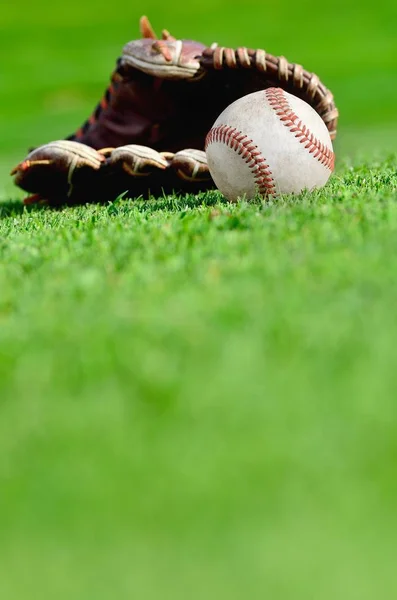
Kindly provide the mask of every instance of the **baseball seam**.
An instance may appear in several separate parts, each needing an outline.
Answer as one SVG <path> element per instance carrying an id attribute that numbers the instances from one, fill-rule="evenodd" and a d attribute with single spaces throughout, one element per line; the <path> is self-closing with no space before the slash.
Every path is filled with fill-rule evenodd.
<path id="1" fill-rule="evenodd" d="M 263 195 L 276 195 L 275 183 L 269 165 L 252 139 L 247 136 L 237 129 L 226 125 L 220 125 L 211 129 L 207 135 L 205 143 L 205 150 L 211 143 L 223 143 L 236 152 L 248 165 L 252 174 L 259 193 Z"/>
<path id="2" fill-rule="evenodd" d="M 282 88 L 268 88 L 265 92 L 269 104 L 274 110 L 280 120 L 295 136 L 308 152 L 325 167 L 332 171 L 334 170 L 335 156 L 333 152 L 324 144 L 317 139 L 307 126 L 306 127 L 291 108 Z"/>

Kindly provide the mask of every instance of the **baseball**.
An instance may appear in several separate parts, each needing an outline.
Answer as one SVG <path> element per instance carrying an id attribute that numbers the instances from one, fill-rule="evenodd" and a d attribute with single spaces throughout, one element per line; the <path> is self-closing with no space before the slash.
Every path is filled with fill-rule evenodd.
<path id="1" fill-rule="evenodd" d="M 216 186 L 228 200 L 235 201 L 239 198 L 252 199 L 258 194 L 264 196 L 275 196 L 279 194 L 298 193 L 306 189 L 310 190 L 324 186 L 328 180 L 334 168 L 334 156 L 331 139 L 325 123 L 316 111 L 304 101 L 280 88 L 270 88 L 263 91 L 254 92 L 235 101 L 224 110 L 215 122 L 206 139 L 206 152 L 209 169 Z"/>

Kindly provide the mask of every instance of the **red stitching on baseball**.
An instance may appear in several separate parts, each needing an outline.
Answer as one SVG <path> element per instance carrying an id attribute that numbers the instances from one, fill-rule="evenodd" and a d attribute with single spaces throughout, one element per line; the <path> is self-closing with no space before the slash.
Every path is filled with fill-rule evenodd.
<path id="1" fill-rule="evenodd" d="M 275 111 L 280 120 L 295 136 L 301 144 L 304 144 L 306 149 L 323 165 L 332 171 L 334 170 L 335 156 L 331 150 L 317 139 L 311 131 L 307 128 L 293 111 L 281 88 L 268 88 L 265 92 L 267 98 L 270 105 Z"/>
<path id="2" fill-rule="evenodd" d="M 269 166 L 258 148 L 250 138 L 237 129 L 224 125 L 220 125 L 211 129 L 207 135 L 205 143 L 205 150 L 212 143 L 218 142 L 224 143 L 237 153 L 248 165 L 254 177 L 254 181 L 258 188 L 258 192 L 263 195 L 274 195 L 276 192 L 275 183 Z"/>

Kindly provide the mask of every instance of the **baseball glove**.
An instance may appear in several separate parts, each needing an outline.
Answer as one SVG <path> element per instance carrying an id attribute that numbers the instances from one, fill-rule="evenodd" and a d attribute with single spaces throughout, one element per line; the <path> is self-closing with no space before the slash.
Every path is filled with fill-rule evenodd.
<path id="1" fill-rule="evenodd" d="M 291 64 L 283 57 L 275 57 L 262 50 L 224 48 L 215 44 L 209 48 L 198 42 L 176 39 L 165 29 L 158 40 L 147 18 L 142 16 L 140 23 L 142 39 L 130 42 L 125 46 L 112 75 L 110 84 L 94 112 L 78 131 L 65 140 L 55 141 L 32 150 L 25 159 L 12 170 L 15 183 L 30 194 L 24 203 L 45 202 L 52 204 L 110 201 L 126 190 L 131 197 L 178 190 L 195 192 L 214 187 L 208 168 L 204 150 L 205 138 L 213 123 L 227 105 L 246 94 L 270 87 L 279 87 L 307 101 L 322 117 L 333 140 L 336 135 L 338 113 L 332 95 L 316 76 L 296 64 Z"/>

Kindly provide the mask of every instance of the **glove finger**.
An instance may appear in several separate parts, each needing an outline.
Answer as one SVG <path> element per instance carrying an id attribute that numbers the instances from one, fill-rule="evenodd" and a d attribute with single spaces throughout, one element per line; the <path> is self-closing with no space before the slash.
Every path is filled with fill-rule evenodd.
<path id="1" fill-rule="evenodd" d="M 101 170 L 102 180 L 102 191 L 106 190 L 107 200 L 112 199 L 125 192 L 132 198 L 140 196 L 147 198 L 153 195 L 176 192 L 197 191 L 213 186 L 213 182 L 209 172 L 205 152 L 194 149 L 187 149 L 180 151 L 175 154 L 171 152 L 158 152 L 149 147 L 136 145 L 130 145 L 113 149 Z"/>
<path id="2" fill-rule="evenodd" d="M 130 197 L 147 196 L 151 193 L 161 193 L 164 184 L 169 178 L 168 174 L 170 162 L 174 155 L 173 153 L 160 153 L 150 147 L 132 144 L 113 148 L 106 148 L 98 150 L 99 154 L 105 157 L 105 161 L 101 168 L 99 174 L 95 179 L 96 201 L 112 201 L 121 194 L 128 193 Z"/>
<path id="3" fill-rule="evenodd" d="M 61 140 L 48 143 L 35 149 L 29 153 L 25 160 L 18 164 L 11 172 L 14 177 L 14 182 L 23 189 L 41 198 L 46 198 L 51 202 L 53 198 L 66 198 L 71 196 L 76 184 L 89 185 L 93 173 L 99 170 L 105 158 L 95 150 L 83 144 L 73 141 Z"/>
<path id="4" fill-rule="evenodd" d="M 114 167 L 120 167 L 129 175 L 133 177 L 146 177 L 156 170 L 166 170 L 169 166 L 169 160 L 163 155 L 151 148 L 139 145 L 131 144 L 114 149 L 107 160 L 107 165 Z"/>
<path id="5" fill-rule="evenodd" d="M 209 172 L 206 155 L 204 151 L 193 149 L 186 149 L 180 151 L 175 154 L 171 162 L 171 168 L 175 170 L 178 176 L 185 181 L 194 182 L 202 182 L 211 181 L 211 176 Z"/>

